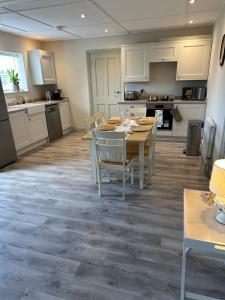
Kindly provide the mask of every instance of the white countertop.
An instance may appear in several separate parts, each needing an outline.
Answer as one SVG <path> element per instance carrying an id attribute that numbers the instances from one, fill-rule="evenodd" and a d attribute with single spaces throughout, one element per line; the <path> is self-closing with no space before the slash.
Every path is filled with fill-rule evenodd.
<path id="1" fill-rule="evenodd" d="M 65 102 L 69 101 L 69 98 L 67 97 L 65 97 L 61 100 L 53 100 L 49 101 L 43 100 L 35 101 L 31 103 L 20 104 L 16 105 L 7 105 L 8 113 L 12 113 L 21 111 L 26 110 L 31 108 L 35 108 L 43 106 L 45 107 L 46 106 L 63 102 Z"/>
<path id="2" fill-rule="evenodd" d="M 137 104 L 135 105 L 142 104 L 146 104 L 146 102 L 150 102 L 154 103 L 161 102 L 169 103 L 180 104 L 205 104 L 208 102 L 205 100 L 188 100 L 176 99 L 173 101 L 161 101 L 163 100 L 155 101 L 149 101 L 145 99 L 141 99 L 139 100 L 129 100 L 119 101 L 118 104 Z"/>

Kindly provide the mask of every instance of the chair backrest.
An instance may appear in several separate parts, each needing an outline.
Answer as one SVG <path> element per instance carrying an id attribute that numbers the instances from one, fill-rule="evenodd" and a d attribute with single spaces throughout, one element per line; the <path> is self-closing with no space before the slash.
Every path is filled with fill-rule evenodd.
<path id="1" fill-rule="evenodd" d="M 95 116 L 90 116 L 86 121 L 86 128 L 88 132 L 94 128 L 96 127 L 95 122 Z"/>
<path id="2" fill-rule="evenodd" d="M 138 108 L 129 108 L 128 111 L 129 112 L 131 116 L 141 116 L 145 117 L 146 115 L 147 108 L 145 107 L 142 107 Z"/>
<path id="3" fill-rule="evenodd" d="M 120 132 L 106 131 L 108 132 L 103 131 L 99 131 L 93 128 L 92 133 L 95 145 L 96 155 L 98 163 L 102 161 L 122 163 L 125 165 L 126 161 L 126 145 L 125 136 L 126 138 L 125 132 Z"/>
<path id="4" fill-rule="evenodd" d="M 157 130 L 158 122 L 158 118 L 159 120 L 158 116 L 155 116 L 155 120 L 152 128 L 151 133 L 149 137 L 149 156 L 153 150 L 154 151 L 156 139 Z"/>
<path id="5" fill-rule="evenodd" d="M 98 127 L 98 125 L 105 122 L 105 117 L 103 112 L 97 112 L 95 115 L 95 127 Z"/>

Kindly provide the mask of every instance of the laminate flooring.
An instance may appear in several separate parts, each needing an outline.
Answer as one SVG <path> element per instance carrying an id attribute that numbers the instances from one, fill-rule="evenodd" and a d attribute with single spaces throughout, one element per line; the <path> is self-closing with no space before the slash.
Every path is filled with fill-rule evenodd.
<path id="1" fill-rule="evenodd" d="M 88 143 L 81 140 L 82 133 L 78 132 L 67 136 L 49 145 L 41 147 L 21 157 L 18 162 L 0 170 L 0 299 L 41 300 L 131 300 L 179 300 L 181 269 L 183 225 L 183 188 L 208 190 L 208 181 L 203 172 L 200 158 L 184 156 L 181 151 L 186 147 L 183 143 L 165 142 L 157 142 L 155 172 L 151 185 L 147 182 L 143 191 L 139 190 L 138 182 L 133 186 L 127 183 L 126 201 L 121 200 L 121 182 L 104 183 L 104 196 L 99 199 L 97 186 L 92 182 Z M 193 292 L 197 292 L 225 300 L 225 269 L 224 264 L 207 259 L 198 253 L 193 253 L 187 262 L 187 287 Z"/>

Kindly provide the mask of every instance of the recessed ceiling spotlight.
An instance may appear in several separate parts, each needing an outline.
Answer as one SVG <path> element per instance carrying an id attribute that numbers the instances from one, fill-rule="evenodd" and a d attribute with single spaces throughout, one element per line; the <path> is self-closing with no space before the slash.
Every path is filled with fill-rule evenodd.
<path id="1" fill-rule="evenodd" d="M 189 24 L 193 24 L 194 22 L 195 21 L 191 20 L 190 19 Z"/>
<path id="2" fill-rule="evenodd" d="M 196 0 L 189 0 L 190 5 L 191 4 L 195 4 Z"/>
<path id="3" fill-rule="evenodd" d="M 62 31 L 64 28 L 64 26 L 60 25 L 59 25 L 55 27 L 57 30 Z"/>
<path id="4" fill-rule="evenodd" d="M 105 29 L 105 33 L 108 33 L 108 29 Z"/>
<path id="5" fill-rule="evenodd" d="M 86 19 L 86 15 L 82 13 L 80 17 L 84 19 L 85 17 Z"/>

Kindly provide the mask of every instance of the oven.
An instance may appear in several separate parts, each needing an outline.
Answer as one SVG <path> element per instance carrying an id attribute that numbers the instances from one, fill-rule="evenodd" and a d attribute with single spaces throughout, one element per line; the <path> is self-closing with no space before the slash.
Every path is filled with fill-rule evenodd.
<path id="1" fill-rule="evenodd" d="M 173 116 L 171 112 L 171 111 L 174 107 L 174 103 L 168 102 L 158 102 L 160 101 L 153 102 L 155 103 L 149 101 L 146 104 L 147 109 L 146 116 L 158 116 L 158 130 L 165 130 L 172 131 L 173 121 Z"/>

